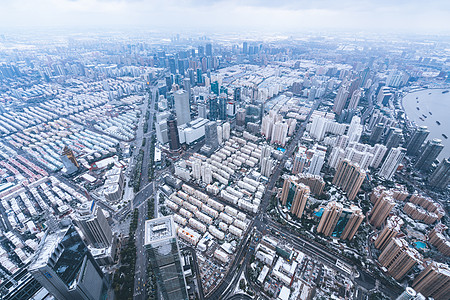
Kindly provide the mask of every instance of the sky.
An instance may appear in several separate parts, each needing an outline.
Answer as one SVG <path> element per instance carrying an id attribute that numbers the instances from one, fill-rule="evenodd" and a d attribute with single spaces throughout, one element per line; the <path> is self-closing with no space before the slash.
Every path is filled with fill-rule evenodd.
<path id="1" fill-rule="evenodd" d="M 185 30 L 199 30 L 207 32 L 218 31 L 241 31 L 256 30 L 270 32 L 289 32 L 337 30 L 342 31 L 362 31 L 390 33 L 450 34 L 450 1 L 446 0 L 245 0 L 71 0 L 0 0 L 0 30 L 43 27 L 68 28 L 144 28 L 152 30 L 165 30 L 175 32 L 181 32 Z"/>

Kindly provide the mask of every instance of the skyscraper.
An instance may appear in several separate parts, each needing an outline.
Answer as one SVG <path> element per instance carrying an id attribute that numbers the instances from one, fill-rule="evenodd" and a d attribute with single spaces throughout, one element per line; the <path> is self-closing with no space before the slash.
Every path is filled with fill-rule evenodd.
<path id="1" fill-rule="evenodd" d="M 75 220 L 77 225 L 82 231 L 85 237 L 89 244 L 96 248 L 105 248 L 110 246 L 112 242 L 112 233 L 111 228 L 103 213 L 102 209 L 94 201 L 83 203 L 77 211 Z"/>
<path id="2" fill-rule="evenodd" d="M 58 300 L 74 299 L 93 300 L 101 300 L 106 298 L 107 288 L 106 279 L 103 273 L 79 235 L 74 226 L 70 226 L 45 236 L 40 245 L 31 264 L 28 269 L 35 279 Z"/>
<path id="3" fill-rule="evenodd" d="M 421 256 L 415 249 L 411 248 L 407 242 L 403 239 L 393 238 L 391 241 L 382 252 L 379 257 L 379 262 L 383 268 L 387 271 L 390 276 L 397 280 L 401 280 L 414 266 L 421 262 Z"/>
<path id="4" fill-rule="evenodd" d="M 310 165 L 308 169 L 307 173 L 314 175 L 320 175 L 320 172 L 324 163 L 325 157 L 325 151 L 321 151 L 316 149 L 311 159 Z"/>
<path id="5" fill-rule="evenodd" d="M 301 218 L 307 201 L 309 197 L 310 191 L 309 187 L 301 183 L 297 183 L 297 178 L 294 176 L 290 176 L 285 178 L 282 191 L 281 199 L 282 205 L 287 207 L 291 212 L 299 218 Z"/>
<path id="6" fill-rule="evenodd" d="M 150 265 L 155 273 L 158 287 L 164 299 L 183 300 L 187 300 L 188 296 L 186 286 L 183 269 L 181 263 L 179 248 L 176 236 L 176 229 L 172 215 L 145 221 L 145 236 L 144 245 L 147 252 Z"/>
<path id="7" fill-rule="evenodd" d="M 396 128 L 394 129 L 393 129 L 386 141 L 385 143 L 387 148 L 390 149 L 399 146 L 403 139 L 402 129 Z"/>
<path id="8" fill-rule="evenodd" d="M 340 115 L 342 111 L 345 107 L 349 93 L 348 86 L 346 85 L 341 85 L 341 86 L 338 91 L 338 92 L 334 101 L 333 110 L 336 114 Z"/>
<path id="9" fill-rule="evenodd" d="M 428 183 L 431 187 L 439 189 L 443 189 L 447 188 L 450 182 L 450 163 L 449 159 L 443 159 L 438 166 L 431 175 L 428 180 Z"/>
<path id="10" fill-rule="evenodd" d="M 362 94 L 360 89 L 358 89 L 354 91 L 350 100 L 348 107 L 349 110 L 357 108 L 358 105 Z"/>
<path id="11" fill-rule="evenodd" d="M 207 56 L 211 57 L 212 55 L 212 44 L 208 43 L 207 45 L 206 43 L 206 56 Z"/>
<path id="12" fill-rule="evenodd" d="M 211 148 L 212 152 L 218 148 L 218 139 L 217 126 L 217 122 L 215 121 L 211 121 L 205 124 L 205 145 Z"/>
<path id="13" fill-rule="evenodd" d="M 341 160 L 338 166 L 334 177 L 332 183 L 338 186 L 346 192 L 349 200 L 353 200 L 358 192 L 366 176 L 366 172 L 360 168 L 358 164 L 353 163 L 347 159 L 343 159 L 345 160 Z"/>
<path id="14" fill-rule="evenodd" d="M 178 126 L 182 125 L 191 121 L 189 95 L 185 90 L 179 90 L 174 93 L 174 99 L 175 109 L 177 120 L 177 122 Z"/>
<path id="15" fill-rule="evenodd" d="M 219 116 L 219 106 L 217 96 L 213 95 L 211 95 L 208 100 L 209 104 L 209 114 L 208 118 L 209 120 L 214 121 L 218 120 Z"/>
<path id="16" fill-rule="evenodd" d="M 405 149 L 400 147 L 396 148 L 394 148 L 389 151 L 388 156 L 387 156 L 378 173 L 378 175 L 388 180 L 391 180 L 397 169 L 399 165 L 402 161 L 405 155 Z"/>
<path id="17" fill-rule="evenodd" d="M 444 147 L 440 139 L 434 139 L 432 140 L 427 142 L 415 165 L 415 168 L 427 172 L 431 169 L 432 164 L 436 159 Z"/>
<path id="18" fill-rule="evenodd" d="M 360 139 L 363 131 L 363 127 L 361 124 L 361 118 L 357 116 L 354 116 L 351 121 L 347 134 L 349 138 L 349 142 L 359 142 Z"/>
<path id="19" fill-rule="evenodd" d="M 378 236 L 375 241 L 374 244 L 377 249 L 384 250 L 384 249 L 390 242 L 390 241 L 400 233 L 401 225 L 403 224 L 403 220 L 400 217 L 396 216 L 392 216 L 387 220 L 386 224 L 383 229 L 379 232 Z"/>
<path id="20" fill-rule="evenodd" d="M 384 131 L 385 125 L 382 123 L 377 123 L 379 124 L 375 125 L 374 129 L 373 129 L 369 139 L 369 143 L 373 144 L 372 145 L 380 141 L 381 138 Z"/>
<path id="21" fill-rule="evenodd" d="M 322 233 L 326 236 L 331 236 L 336 238 L 352 240 L 364 218 L 364 216 L 360 208 L 352 204 L 350 207 L 345 207 L 340 203 L 334 201 L 330 201 L 324 209 L 321 219 L 317 228 L 317 232 Z"/>
<path id="22" fill-rule="evenodd" d="M 378 199 L 371 210 L 369 214 L 370 217 L 369 222 L 374 226 L 378 228 L 379 228 L 384 221 L 385 221 L 392 209 L 395 205 L 395 202 L 393 198 L 389 195 L 383 194 L 382 196 L 378 198 Z"/>
<path id="23" fill-rule="evenodd" d="M 414 156 L 419 154 L 420 149 L 422 146 L 425 140 L 428 136 L 430 132 L 427 130 L 427 126 L 419 126 L 421 127 L 417 127 L 406 146 L 407 150 L 407 155 L 409 155 Z"/>
<path id="24" fill-rule="evenodd" d="M 180 149 L 181 146 L 180 143 L 176 117 L 175 119 L 172 113 L 167 119 L 167 127 L 169 146 L 170 150 L 171 150 L 175 151 Z"/>
<path id="25" fill-rule="evenodd" d="M 449 299 L 450 291 L 450 269 L 447 264 L 435 262 L 431 262 L 414 280 L 412 287 L 418 292 L 422 293 L 424 296 L 431 297 L 436 300 L 444 300 Z"/>

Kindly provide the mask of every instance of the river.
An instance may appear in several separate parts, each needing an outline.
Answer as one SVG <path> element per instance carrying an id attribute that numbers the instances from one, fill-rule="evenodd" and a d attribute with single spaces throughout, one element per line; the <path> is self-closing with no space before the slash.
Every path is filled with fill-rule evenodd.
<path id="1" fill-rule="evenodd" d="M 415 122 L 419 126 L 426 125 L 430 132 L 428 139 L 438 138 L 442 140 L 444 147 L 438 158 L 441 159 L 450 157 L 450 93 L 443 94 L 444 89 L 427 89 L 407 94 L 403 99 L 403 106 L 408 119 Z M 448 135 L 448 139 L 445 139 L 442 134 Z M 440 122 L 440 125 L 436 122 Z"/>

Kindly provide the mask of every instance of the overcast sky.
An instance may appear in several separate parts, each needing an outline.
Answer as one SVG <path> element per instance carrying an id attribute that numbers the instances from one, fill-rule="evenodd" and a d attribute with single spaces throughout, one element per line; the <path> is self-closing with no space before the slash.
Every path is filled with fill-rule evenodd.
<path id="1" fill-rule="evenodd" d="M 136 26 L 151 29 L 165 29 L 177 32 L 196 29 L 207 31 L 215 31 L 258 30 L 270 32 L 291 32 L 307 30 L 342 30 L 425 33 L 450 33 L 450 0 L 247 0 L 87 0 L 0 0 L 0 29 L 19 27 L 53 26 L 58 27 L 127 27 Z"/>

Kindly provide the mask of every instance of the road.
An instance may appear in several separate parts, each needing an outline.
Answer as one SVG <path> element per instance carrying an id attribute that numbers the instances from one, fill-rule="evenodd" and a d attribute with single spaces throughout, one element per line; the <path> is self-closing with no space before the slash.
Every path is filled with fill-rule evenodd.
<path id="1" fill-rule="evenodd" d="M 147 204 L 146 200 L 143 204 L 138 207 L 139 215 L 138 219 L 138 223 L 136 231 L 136 251 L 137 249 L 136 260 L 134 282 L 134 290 L 133 299 L 138 300 L 143 300 L 147 299 L 145 287 L 146 289 L 147 276 L 146 272 L 147 268 L 147 263 L 144 245 L 145 224 L 147 213 Z"/>

